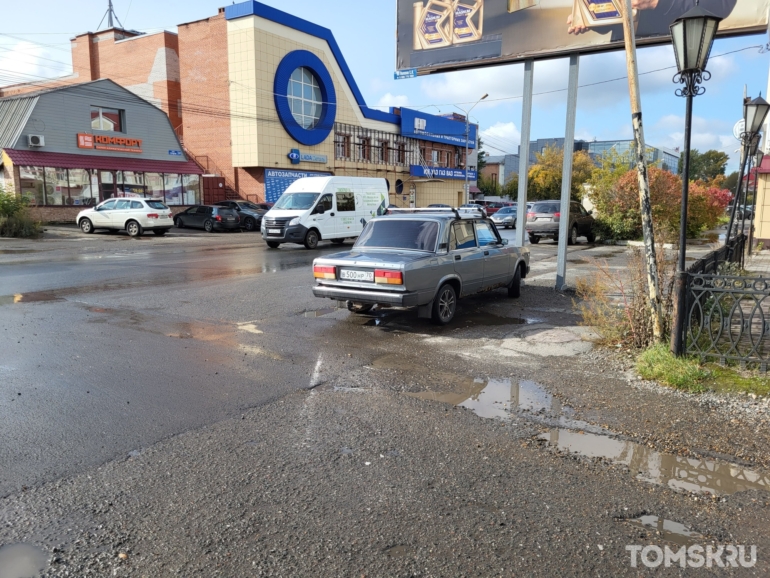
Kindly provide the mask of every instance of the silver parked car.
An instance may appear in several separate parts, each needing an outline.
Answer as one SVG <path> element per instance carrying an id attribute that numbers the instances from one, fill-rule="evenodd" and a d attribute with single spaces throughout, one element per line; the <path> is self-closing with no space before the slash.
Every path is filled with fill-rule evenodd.
<path id="1" fill-rule="evenodd" d="M 429 317 L 438 324 L 448 324 L 455 315 L 458 298 L 498 288 L 507 288 L 508 297 L 519 297 L 521 280 L 529 271 L 529 249 L 509 246 L 506 239 L 502 239 L 493 223 L 478 211 L 416 209 L 398 211 L 369 221 L 351 250 L 318 258 L 313 261 L 313 271 L 316 283 L 312 290 L 316 297 L 347 301 L 349 310 L 358 313 L 369 312 L 374 306 L 417 307 L 419 317 Z"/>
<path id="2" fill-rule="evenodd" d="M 551 238 L 558 242 L 559 229 L 561 218 L 561 204 L 558 200 L 534 202 L 528 210 L 526 221 L 526 228 L 531 244 L 537 244 L 543 238 Z M 580 203 L 572 201 L 570 205 L 568 232 L 568 244 L 572 245 L 576 243 L 578 237 L 584 236 L 590 244 L 596 240 L 594 228 L 594 217 Z"/>
<path id="3" fill-rule="evenodd" d="M 506 206 L 499 209 L 498 211 L 491 215 L 491 220 L 499 227 L 501 226 L 506 229 L 509 228 L 516 228 L 517 208 L 516 206 Z"/>

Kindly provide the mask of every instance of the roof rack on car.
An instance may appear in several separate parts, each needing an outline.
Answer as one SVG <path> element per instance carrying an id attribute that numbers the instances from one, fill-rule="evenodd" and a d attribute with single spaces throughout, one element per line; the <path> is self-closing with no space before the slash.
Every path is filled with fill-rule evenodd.
<path id="1" fill-rule="evenodd" d="M 466 214 L 466 219 L 469 213 L 476 213 L 476 216 L 486 217 L 485 213 L 482 209 L 470 208 L 435 207 L 433 208 L 392 208 L 388 209 L 388 213 L 401 213 L 405 214 L 422 213 L 442 213 L 451 212 L 455 214 L 456 218 L 461 219 L 464 217 L 460 213 Z"/>

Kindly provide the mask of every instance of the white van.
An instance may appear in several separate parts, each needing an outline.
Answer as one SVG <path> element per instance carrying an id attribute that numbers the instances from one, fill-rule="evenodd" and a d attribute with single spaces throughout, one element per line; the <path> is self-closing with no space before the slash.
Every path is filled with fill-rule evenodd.
<path id="1" fill-rule="evenodd" d="M 276 248 L 282 243 L 293 243 L 304 244 L 307 249 L 315 249 L 321 240 L 328 240 L 340 244 L 347 238 L 357 237 L 369 219 L 384 214 L 388 205 L 388 184 L 384 178 L 334 177 L 336 176 L 302 178 L 291 184 L 274 205 L 263 217 L 261 228 L 263 238 L 270 248 Z"/>

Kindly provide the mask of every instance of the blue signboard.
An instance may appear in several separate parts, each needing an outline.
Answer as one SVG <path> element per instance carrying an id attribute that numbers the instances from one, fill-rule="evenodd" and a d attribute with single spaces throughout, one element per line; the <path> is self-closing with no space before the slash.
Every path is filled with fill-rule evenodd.
<path id="1" fill-rule="evenodd" d="M 410 165 L 410 176 L 429 178 L 449 179 L 464 180 L 466 177 L 466 172 L 464 169 L 460 169 L 436 167 L 425 167 L 421 165 Z M 477 180 L 477 170 L 470 170 L 468 173 L 468 178 L 471 182 Z"/>
<path id="2" fill-rule="evenodd" d="M 394 79 L 398 80 L 399 79 L 404 79 L 413 78 L 417 77 L 417 69 L 415 68 L 406 69 L 398 70 L 394 72 Z"/>
<path id="3" fill-rule="evenodd" d="M 301 178 L 312 177 L 320 177 L 331 176 L 327 173 L 302 171 L 270 169 L 265 169 L 265 202 L 276 202 L 281 195 L 292 183 Z"/>
<path id="4" fill-rule="evenodd" d="M 182 151 L 178 150 L 168 150 L 168 154 L 172 156 L 182 156 Z"/>
<path id="5" fill-rule="evenodd" d="M 325 155 L 316 155 L 308 153 L 303 153 L 298 149 L 292 149 L 287 156 L 290 160 L 292 164 L 298 164 L 301 162 L 305 162 L 326 164 L 328 161 L 328 157 Z"/>
<path id="6" fill-rule="evenodd" d="M 464 147 L 466 146 L 466 126 L 465 122 L 426 113 L 401 107 L 401 132 L 403 136 Z M 470 123 L 467 141 L 469 149 L 476 149 L 476 125 Z"/>

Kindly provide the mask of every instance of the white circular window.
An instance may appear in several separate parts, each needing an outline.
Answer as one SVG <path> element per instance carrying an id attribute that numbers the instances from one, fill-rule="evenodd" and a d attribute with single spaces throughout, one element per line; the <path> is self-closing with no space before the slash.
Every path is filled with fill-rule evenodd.
<path id="1" fill-rule="evenodd" d="M 287 95 L 293 117 L 302 128 L 311 129 L 315 127 L 321 118 L 322 108 L 322 97 L 319 83 L 312 71 L 305 67 L 300 67 L 293 72 L 290 78 Z"/>

